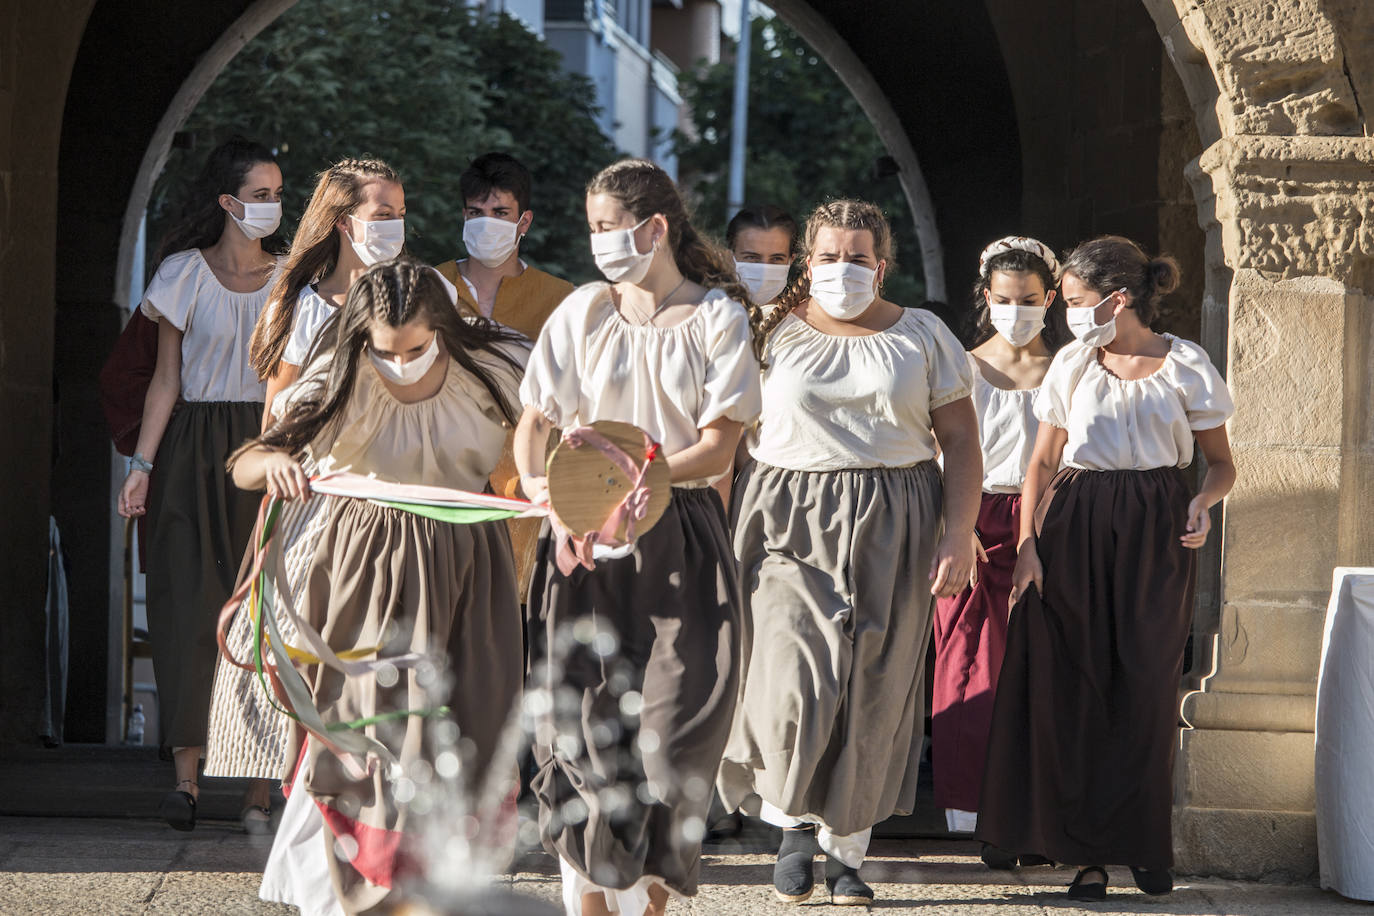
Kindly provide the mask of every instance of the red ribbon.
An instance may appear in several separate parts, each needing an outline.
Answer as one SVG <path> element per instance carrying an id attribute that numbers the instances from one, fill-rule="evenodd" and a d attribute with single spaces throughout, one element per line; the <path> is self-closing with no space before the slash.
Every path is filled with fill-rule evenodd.
<path id="1" fill-rule="evenodd" d="M 634 541 L 636 523 L 646 517 L 652 491 L 645 483 L 649 468 L 662 448 L 645 434 L 645 457 L 642 465 L 636 465 L 628 454 L 591 427 L 583 426 L 565 430 L 562 441 L 571 448 L 590 446 L 598 450 L 626 475 L 632 483 L 631 489 L 612 511 L 600 530 L 575 534 L 551 511 L 550 518 L 557 537 L 556 563 L 559 571 L 566 576 L 579 566 L 589 570 L 594 569 L 594 548 L 598 543 L 615 548 Z M 619 540 L 616 535 L 623 521 L 625 528 L 625 540 Z"/>

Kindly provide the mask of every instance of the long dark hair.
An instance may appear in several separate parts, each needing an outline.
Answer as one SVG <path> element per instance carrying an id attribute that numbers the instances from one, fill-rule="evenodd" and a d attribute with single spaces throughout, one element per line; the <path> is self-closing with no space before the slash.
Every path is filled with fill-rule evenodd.
<path id="1" fill-rule="evenodd" d="M 988 293 L 993 273 L 1030 273 L 1039 278 L 1045 294 L 1057 290 L 1058 281 L 1045 259 L 1029 251 L 1017 248 L 999 252 L 987 259 L 985 272 L 981 273 L 972 290 L 972 327 L 968 337 L 970 350 L 989 340 L 996 332 L 991 323 Z M 1057 352 L 1071 337 L 1067 324 L 1062 296 L 1055 295 L 1055 301 L 1048 306 L 1041 338 L 1050 353 Z"/>
<path id="2" fill-rule="evenodd" d="M 297 298 L 306 285 L 320 280 L 334 269 L 338 261 L 340 241 L 335 225 L 340 217 L 353 211 L 363 202 L 363 189 L 375 180 L 400 184 L 400 177 L 389 165 L 377 159 L 351 158 L 342 160 L 319 174 L 315 189 L 303 215 L 280 274 L 254 329 L 249 348 L 250 363 L 260 378 L 265 379 L 276 373 L 293 328 Z"/>
<path id="3" fill-rule="evenodd" d="M 273 153 L 261 144 L 236 136 L 214 148 L 209 154 L 177 221 L 162 239 L 157 249 L 155 259 L 159 263 L 173 253 L 194 248 L 205 248 L 217 243 L 225 228 L 225 212 L 218 202 L 219 195 L 228 194 L 237 197 L 249 171 L 260 163 L 276 163 Z M 278 235 L 274 234 L 262 240 L 263 249 L 274 254 L 280 254 L 285 247 Z"/>
<path id="4" fill-rule="evenodd" d="M 802 261 L 809 258 L 820 230 L 826 228 L 868 231 L 872 236 L 876 260 L 888 262 L 886 270 L 890 273 L 895 267 L 895 249 L 890 225 L 880 208 L 869 202 L 850 199 L 837 199 L 820 204 L 809 216 L 799 257 Z M 810 279 L 804 270 L 779 297 L 778 304 L 764 320 L 758 333 L 765 338 L 779 325 L 784 318 L 810 296 Z"/>
<path id="5" fill-rule="evenodd" d="M 295 455 L 317 440 L 332 443 L 356 383 L 358 366 L 370 339 L 369 330 L 375 322 L 396 328 L 418 318 L 427 321 L 441 335 L 449 356 L 483 385 L 493 398 L 505 419 L 513 424 L 519 419 L 515 407 L 495 378 L 489 364 L 485 366 L 477 357 L 482 352 L 508 365 L 517 379 L 523 372 L 521 364 L 502 349 L 501 344 L 529 345 L 524 337 L 489 320 L 459 316 L 435 270 L 407 256 L 374 265 L 352 285 L 344 306 L 330 317 L 313 344 L 307 366 L 332 350 L 327 370 L 307 377 L 288 411 L 267 432 L 238 449 L 229 459 L 230 467 L 246 450 L 262 445 Z"/>
<path id="6" fill-rule="evenodd" d="M 1180 267 L 1172 256 L 1162 255 L 1151 259 L 1138 243 L 1120 236 L 1104 236 L 1080 244 L 1065 258 L 1063 274 L 1072 273 L 1089 288 L 1104 296 L 1124 287 L 1133 296 L 1130 306 L 1143 325 L 1150 326 L 1157 316 L 1160 298 L 1178 287 L 1180 280 Z"/>
<path id="7" fill-rule="evenodd" d="M 746 287 L 738 280 L 732 256 L 717 244 L 707 240 L 692 225 L 684 202 L 672 179 L 659 166 L 643 159 L 623 159 L 605 168 L 592 179 L 585 190 L 588 195 L 604 193 L 614 198 L 639 222 L 661 213 L 668 223 L 668 242 L 678 269 L 684 277 L 704 287 L 721 289 L 745 305 L 754 339 L 755 356 L 761 355 L 762 339 L 758 330 L 761 317 L 759 306 L 752 302 Z"/>

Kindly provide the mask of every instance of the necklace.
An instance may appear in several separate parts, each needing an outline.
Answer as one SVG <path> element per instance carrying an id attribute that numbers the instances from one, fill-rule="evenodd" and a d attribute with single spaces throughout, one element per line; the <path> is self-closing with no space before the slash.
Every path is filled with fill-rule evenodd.
<path id="1" fill-rule="evenodd" d="M 664 297 L 662 301 L 649 315 L 641 324 L 652 326 L 656 317 L 668 306 L 672 298 L 687 281 L 685 275 L 676 286 Z"/>

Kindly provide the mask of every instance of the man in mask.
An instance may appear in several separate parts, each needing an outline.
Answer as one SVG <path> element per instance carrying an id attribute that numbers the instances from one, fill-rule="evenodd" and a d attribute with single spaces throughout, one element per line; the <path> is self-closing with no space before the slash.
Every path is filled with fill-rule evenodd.
<path id="1" fill-rule="evenodd" d="M 514 328 L 534 340 L 554 308 L 574 289 L 572 284 L 526 264 L 519 256 L 520 245 L 535 216 L 530 208 L 531 173 L 513 156 L 494 151 L 477 157 L 459 177 L 464 216 L 463 241 L 468 257 L 438 265 L 437 270 L 457 287 L 460 306 Z"/>
<path id="2" fill-rule="evenodd" d="M 537 338 L 547 318 L 574 288 L 573 284 L 526 264 L 519 256 L 519 247 L 534 218 L 530 205 L 532 180 L 529 171 L 511 155 L 493 151 L 477 157 L 458 178 L 465 218 L 463 240 L 468 257 L 438 265 L 436 269 L 457 288 L 458 306 L 518 330 L 533 340 Z M 527 595 L 539 528 L 538 519 L 509 521 L 520 596 Z M 501 461 L 491 476 L 492 487 L 498 495 L 519 495 L 513 491 L 518 477 L 509 439 Z"/>

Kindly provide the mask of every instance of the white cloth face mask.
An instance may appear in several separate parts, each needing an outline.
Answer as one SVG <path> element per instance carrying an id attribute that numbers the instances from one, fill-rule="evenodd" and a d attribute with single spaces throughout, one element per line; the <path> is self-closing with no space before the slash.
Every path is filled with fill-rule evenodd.
<path id="1" fill-rule="evenodd" d="M 597 267 L 610 282 L 638 283 L 647 273 L 655 252 L 655 246 L 643 254 L 638 251 L 633 234 L 653 217 L 649 217 L 630 228 L 592 233 L 590 237 L 592 253 Z"/>
<path id="2" fill-rule="evenodd" d="M 1095 315 L 1097 309 L 1117 293 L 1126 294 L 1127 288 L 1121 288 L 1106 297 L 1095 305 L 1090 307 L 1067 308 L 1066 313 L 1067 322 L 1072 335 L 1086 346 L 1095 348 L 1105 346 L 1113 341 L 1117 332 L 1115 315 L 1099 326 L 1096 322 Z"/>
<path id="3" fill-rule="evenodd" d="M 1014 347 L 1022 347 L 1039 335 L 1045 324 L 1046 306 L 1021 306 L 1013 304 L 989 303 L 989 319 L 993 328 Z"/>
<path id="4" fill-rule="evenodd" d="M 519 232 L 518 223 L 492 217 L 476 217 L 465 220 L 463 231 L 463 242 L 469 256 L 489 268 L 494 268 L 505 262 L 517 248 L 519 240 L 523 237 Z"/>
<path id="5" fill-rule="evenodd" d="M 282 205 L 280 201 L 262 203 L 241 201 L 231 195 L 229 196 L 244 208 L 244 218 L 239 218 L 230 211 L 230 215 L 247 238 L 251 240 L 261 239 L 272 234 L 279 227 L 282 217 Z"/>
<path id="6" fill-rule="evenodd" d="M 419 356 L 407 362 L 401 362 L 399 357 L 385 358 L 369 348 L 369 357 L 380 375 L 396 385 L 408 386 L 418 383 L 434 364 L 439 353 L 436 331 L 428 348 Z"/>
<path id="7" fill-rule="evenodd" d="M 841 261 L 811 266 L 811 297 L 825 312 L 837 320 L 850 321 L 857 319 L 867 310 L 877 297 L 877 271 L 852 262 Z"/>
<path id="8" fill-rule="evenodd" d="M 368 266 L 394 258 L 401 253 L 405 240 L 405 229 L 404 218 L 370 221 L 363 221 L 350 214 L 349 218 L 355 227 L 362 226 L 361 239 L 355 237 L 351 239 L 351 245 L 361 261 Z"/>
<path id="9" fill-rule="evenodd" d="M 756 262 L 741 262 L 736 260 L 736 271 L 741 281 L 749 291 L 751 297 L 756 304 L 762 305 L 772 302 L 786 287 L 791 264 L 767 264 Z"/>

